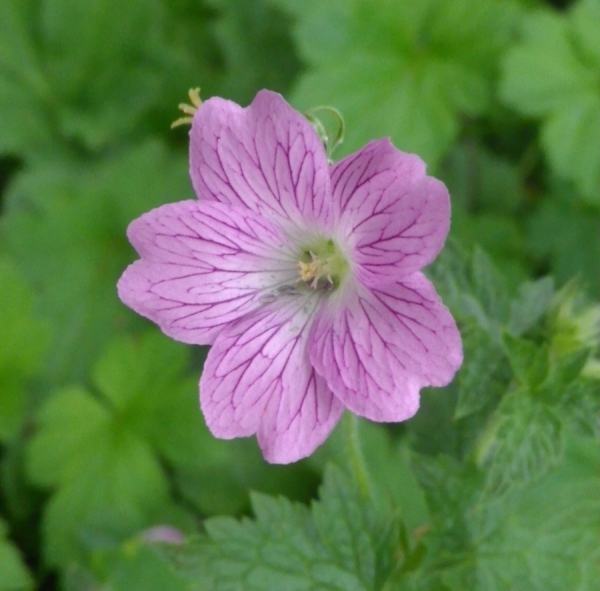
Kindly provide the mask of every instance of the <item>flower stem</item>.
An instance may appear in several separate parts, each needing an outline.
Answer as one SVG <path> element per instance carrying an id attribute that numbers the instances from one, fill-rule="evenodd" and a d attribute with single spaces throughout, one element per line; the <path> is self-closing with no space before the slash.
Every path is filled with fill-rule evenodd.
<path id="1" fill-rule="evenodd" d="M 344 419 L 344 439 L 350 466 L 354 474 L 360 494 L 365 498 L 370 497 L 370 489 L 368 473 L 365 461 L 359 441 L 358 426 L 358 416 L 346 411 Z"/>

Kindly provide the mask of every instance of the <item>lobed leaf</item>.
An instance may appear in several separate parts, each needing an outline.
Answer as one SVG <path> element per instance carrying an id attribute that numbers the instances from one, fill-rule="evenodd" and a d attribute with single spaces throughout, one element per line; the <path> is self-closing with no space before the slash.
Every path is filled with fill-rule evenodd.
<path id="1" fill-rule="evenodd" d="M 522 113 L 542 118 L 541 142 L 551 165 L 560 176 L 574 180 L 585 199 L 597 206 L 600 189 L 600 91 L 597 82 L 600 65 L 597 41 L 590 31 L 600 25 L 600 11 L 596 0 L 580 0 L 566 16 L 548 11 L 538 11 L 526 19 L 523 29 L 523 42 L 509 51 L 504 61 L 501 94 L 505 101 Z"/>
<path id="2" fill-rule="evenodd" d="M 463 0 L 451 4 L 434 0 L 401 2 L 353 0 L 349 2 L 311 2 L 295 5 L 286 0 L 273 0 L 292 12 L 298 19 L 296 34 L 301 54 L 310 67 L 300 79 L 292 98 L 302 110 L 322 104 L 335 105 L 345 117 L 349 132 L 341 150 L 345 153 L 356 149 L 374 137 L 389 136 L 400 149 L 420 154 L 428 164 L 435 166 L 457 136 L 459 113 L 471 116 L 484 113 L 489 106 L 494 65 L 507 39 L 514 16 L 513 5 Z"/>
<path id="3" fill-rule="evenodd" d="M 315 503 L 311 509 L 291 503 L 283 498 L 276 499 L 260 495 L 253 495 L 253 506 L 256 518 L 239 521 L 229 518 L 213 518 L 206 522 L 207 535 L 189 547 L 179 559 L 199 587 L 220 590 L 248 589 L 333 590 L 355 591 L 381 588 L 393 563 L 394 543 L 388 536 L 389 526 L 380 522 L 366 505 L 352 482 L 336 468 L 330 467 L 326 473 L 320 502 Z"/>

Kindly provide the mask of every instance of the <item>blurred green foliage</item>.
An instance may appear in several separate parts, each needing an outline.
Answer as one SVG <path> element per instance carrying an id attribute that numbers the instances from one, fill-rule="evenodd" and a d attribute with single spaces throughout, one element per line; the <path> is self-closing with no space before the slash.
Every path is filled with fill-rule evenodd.
<path id="1" fill-rule="evenodd" d="M 152 0 L 142 3 L 107 0 L 2 0 L 0 8 L 0 591 L 55 590 L 375 589 L 425 591 L 592 590 L 600 577 L 598 446 L 600 412 L 598 342 L 600 279 L 600 0 L 553 2 L 536 0 Z M 280 91 L 300 110 L 330 103 L 345 115 L 347 133 L 339 155 L 347 154 L 375 137 L 390 136 L 399 148 L 418 153 L 452 191 L 453 219 L 450 241 L 428 273 L 460 325 L 466 362 L 450 387 L 423 392 L 421 411 L 410 422 L 392 427 L 359 422 L 354 436 L 361 442 L 368 488 L 360 488 L 345 419 L 313 457 L 290 467 L 265 465 L 253 440 L 217 441 L 208 433 L 197 407 L 197 380 L 206 351 L 173 343 L 117 301 L 115 282 L 134 254 L 125 237 L 126 225 L 141 213 L 165 202 L 194 198 L 187 175 L 186 134 L 168 129 L 188 88 L 200 85 L 204 99 L 217 94 L 246 105 L 260 87 Z M 157 526 L 168 526 L 191 538 L 187 544 L 161 544 L 150 537 Z"/>

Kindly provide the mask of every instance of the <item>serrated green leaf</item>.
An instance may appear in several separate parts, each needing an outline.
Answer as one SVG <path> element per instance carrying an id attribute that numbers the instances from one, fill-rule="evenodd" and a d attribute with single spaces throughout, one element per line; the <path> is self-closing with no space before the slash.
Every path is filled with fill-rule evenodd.
<path id="1" fill-rule="evenodd" d="M 33 589 L 33 578 L 25 566 L 17 548 L 9 541 L 5 539 L 8 529 L 4 521 L 0 518 L 0 591 L 28 591 Z"/>
<path id="2" fill-rule="evenodd" d="M 494 266 L 491 260 L 483 250 L 475 248 L 472 261 L 472 277 L 475 297 L 481 304 L 489 319 L 499 320 L 504 323 L 508 318 L 510 304 L 509 299 L 508 287 L 505 279 Z"/>
<path id="3" fill-rule="evenodd" d="M 411 451 L 403 441 L 393 437 L 385 427 L 350 415 L 345 415 L 328 439 L 310 458 L 311 463 L 317 465 L 322 472 L 330 462 L 343 467 L 350 473 L 354 468 L 353 453 L 357 446 L 363 459 L 371 503 L 381 514 L 392 514 L 400 517 L 409 535 L 423 527 L 429 519 L 423 493 L 412 471 L 410 463 Z"/>
<path id="4" fill-rule="evenodd" d="M 529 330 L 543 317 L 549 306 L 554 293 L 554 280 L 550 277 L 546 277 L 535 281 L 529 281 L 523 284 L 519 288 L 518 293 L 511 303 L 510 308 L 510 317 L 507 326 L 507 330 L 514 336 L 519 336 L 525 333 Z"/>
<path id="5" fill-rule="evenodd" d="M 570 441 L 566 451 L 566 460 L 535 486 L 524 490 L 506 506 L 491 508 L 496 514 L 492 519 L 500 521 L 500 527 L 491 533 L 477 549 L 476 589 L 488 591 L 515 589 L 522 585 L 530 591 L 562 591 L 569 589 L 580 591 L 593 591 L 600 575 L 600 483 L 598 479 L 598 443 L 589 441 Z"/>
<path id="6" fill-rule="evenodd" d="M 528 340 L 516 338 L 507 333 L 503 334 L 503 344 L 515 376 L 521 385 L 526 389 L 532 391 L 542 384 L 548 375 L 550 367 L 549 351 L 547 345 L 539 345 Z"/>
<path id="7" fill-rule="evenodd" d="M 358 148 L 374 137 L 389 135 L 399 148 L 419 154 L 434 167 L 455 138 L 459 128 L 458 114 L 477 115 L 485 111 L 489 104 L 494 64 L 505 42 L 513 15 L 512 6 L 491 2 L 456 1 L 451 4 L 434 0 L 419 3 L 415 0 L 399 3 L 385 0 L 326 3 L 313 1 L 296 5 L 284 0 L 280 4 L 292 11 L 298 20 L 297 37 L 301 53 L 309 64 L 309 70 L 302 76 L 293 96 L 294 101 L 302 110 L 327 103 L 340 110 L 348 125 L 348 133 L 341 151 L 347 153 Z"/>
<path id="8" fill-rule="evenodd" d="M 509 292 L 506 279 L 496 268 L 486 253 L 477 246 L 466 269 L 467 280 L 458 297 L 458 314 L 465 319 L 474 319 L 480 327 L 484 329 L 495 341 L 500 342 L 500 328 L 508 320 L 510 301 Z"/>
<path id="9" fill-rule="evenodd" d="M 365 504 L 352 482 L 338 470 L 332 467 L 326 473 L 320 502 L 315 503 L 310 511 L 306 507 L 293 504 L 283 498 L 275 499 L 261 495 L 253 495 L 253 505 L 256 519 L 239 521 L 229 518 L 212 518 L 205 523 L 208 536 L 187 549 L 185 560 L 191 578 L 216 591 L 228 589 L 262 590 L 281 589 L 365 591 L 380 587 L 393 563 L 394 543 L 387 537 L 391 524 L 382 524 Z"/>
<path id="10" fill-rule="evenodd" d="M 457 242 L 449 241 L 434 263 L 427 270 L 444 301 L 459 320 L 464 322 L 473 320 L 495 340 L 500 343 L 500 326 L 507 321 L 510 307 L 510 294 L 506 279 L 496 268 L 487 254 L 477 245 L 473 250 L 466 249 Z"/>
<path id="11" fill-rule="evenodd" d="M 485 493 L 492 496 L 501 495 L 513 488 L 522 486 L 538 479 L 559 461 L 563 446 L 561 422 L 553 409 L 544 404 L 526 390 L 514 390 L 504 397 L 493 418 L 493 422 L 483 434 L 477 453 L 477 463 L 485 473 Z"/>
<path id="12" fill-rule="evenodd" d="M 458 374 L 459 392 L 454 418 L 461 419 L 497 403 L 507 387 L 510 377 L 505 356 L 501 347 L 490 338 L 489 334 L 478 326 L 472 326 L 462 331 L 463 348 L 466 361 Z"/>
<path id="13" fill-rule="evenodd" d="M 596 379 L 580 378 L 568 384 L 552 383 L 542 392 L 544 399 L 554 406 L 564 422 L 568 423 L 574 431 L 582 435 L 595 438 L 600 437 L 600 422 L 598 418 L 600 414 L 600 382 Z"/>
<path id="14" fill-rule="evenodd" d="M 581 374 L 591 354 L 591 349 L 582 348 L 564 356 L 556 361 L 552 368 L 552 372 L 548 380 L 553 387 L 563 387 L 576 380 Z"/>
<path id="15" fill-rule="evenodd" d="M 523 113 L 543 118 L 541 137 L 543 147 L 553 167 L 560 176 L 574 180 L 585 198 L 597 206 L 600 193 L 600 90 L 597 83 L 600 66 L 597 59 L 597 41 L 592 41 L 589 31 L 600 26 L 600 14 L 596 0 L 581 0 L 567 16 L 545 11 L 533 14 L 525 22 L 523 42 L 509 52 L 504 63 L 501 93 L 506 101 Z"/>
<path id="16" fill-rule="evenodd" d="M 435 457 L 414 454 L 413 459 L 413 467 L 421 485 L 426 492 L 431 519 L 431 527 L 424 531 L 424 541 L 429 550 L 424 565 L 425 571 L 433 572 L 436 563 L 449 557 L 463 559 L 472 538 L 473 521 L 470 514 L 470 509 L 479 500 L 482 477 L 471 464 L 461 463 L 454 458 L 444 454 L 439 454 Z"/>
<path id="17" fill-rule="evenodd" d="M 562 591 L 569 588 L 578 591 L 593 591 L 599 575 L 600 533 L 600 483 L 598 477 L 598 442 L 568 435 L 562 461 L 541 479 L 494 500 L 481 494 L 479 473 L 448 458 L 420 458 L 418 464 L 421 482 L 428 491 L 434 523 L 425 538 L 428 548 L 423 571 L 441 576 L 446 587 L 435 580 L 415 589 L 432 590 L 447 588 L 456 591 L 510 591 L 517 589 L 536 591 Z"/>

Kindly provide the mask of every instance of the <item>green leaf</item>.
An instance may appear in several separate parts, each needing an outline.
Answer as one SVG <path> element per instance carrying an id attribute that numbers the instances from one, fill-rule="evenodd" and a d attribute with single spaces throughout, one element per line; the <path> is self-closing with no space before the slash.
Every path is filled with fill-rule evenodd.
<path id="1" fill-rule="evenodd" d="M 301 4 L 278 0 L 278 4 L 290 10 L 298 20 L 296 35 L 300 51 L 310 68 L 301 78 L 292 98 L 302 110 L 326 103 L 339 109 L 347 123 L 348 134 L 341 151 L 347 153 L 360 147 L 375 137 L 389 136 L 400 149 L 419 154 L 433 167 L 455 139 L 459 128 L 458 115 L 474 116 L 484 113 L 489 105 L 495 63 L 506 40 L 514 14 L 512 6 L 487 1 L 458 0 L 451 4 L 437 0 L 401 2 L 356 0 L 345 2 L 321 2 L 313 0 Z"/>
<path id="2" fill-rule="evenodd" d="M 5 257 L 0 257 L 0 315 L 0 441 L 5 441 L 16 436 L 25 414 L 28 398 L 25 389 L 25 381 L 33 375 L 39 368 L 49 340 L 48 325 L 38 318 L 34 306 L 34 294 L 14 264 Z"/>
<path id="3" fill-rule="evenodd" d="M 485 473 L 485 493 L 492 496 L 501 495 L 513 488 L 522 486 L 541 477 L 559 460 L 562 450 L 562 424 L 554 410 L 538 400 L 526 390 L 514 390 L 504 397 L 487 431 L 482 434 L 477 453 L 477 463 Z"/>
<path id="4" fill-rule="evenodd" d="M 74 0 L 49 0 L 39 7 L 30 2 L 6 0 L 0 13 L 0 17 L 9 39 L 4 45 L 16 49 L 0 52 L 0 130 L 6 131 L 0 149 L 31 153 L 41 150 L 53 151 L 52 141 L 69 137 L 94 150 L 104 146 L 116 136 L 132 130 L 157 97 L 160 88 L 158 74 L 162 65 L 158 57 L 163 35 L 161 24 L 163 17 L 162 3 L 156 0 L 141 5 L 133 4 L 122 5 L 116 0 L 101 0 L 86 8 Z"/>
<path id="5" fill-rule="evenodd" d="M 206 521 L 207 536 L 188 548 L 181 564 L 186 563 L 190 577 L 198 583 L 216 591 L 228 589 L 266 590 L 283 589 L 364 591 L 381 587 L 394 563 L 393 554 L 395 547 L 388 535 L 394 528 L 380 522 L 361 497 L 353 483 L 336 468 L 330 467 L 326 473 L 320 501 L 314 504 L 311 510 L 301 505 L 296 505 L 283 498 L 277 499 L 257 494 L 253 495 L 254 520 L 237 521 L 230 518 L 214 518 Z"/>
<path id="6" fill-rule="evenodd" d="M 577 47 L 584 61 L 590 65 L 600 69 L 600 41 L 597 34 L 597 25 L 600 21 L 600 4 L 594 0 L 581 0 L 573 9 L 571 16 L 571 26 L 575 34 L 573 40 Z"/>
<path id="7" fill-rule="evenodd" d="M 520 384 L 526 389 L 532 391 L 542 384 L 548 375 L 550 367 L 549 351 L 547 345 L 539 345 L 531 341 L 526 340 L 513 337 L 506 332 L 503 336 L 503 344 L 515 376 Z"/>
<path id="8" fill-rule="evenodd" d="M 351 474 L 354 468 L 350 447 L 355 445 L 359 447 L 364 460 L 364 469 L 367 474 L 371 503 L 383 514 L 393 514 L 400 517 L 409 534 L 423 527 L 429 519 L 423 493 L 412 471 L 410 463 L 411 452 L 405 442 L 393 436 L 384 426 L 354 417 L 346 415 L 323 445 L 309 459 L 322 470 L 331 462 L 344 467 Z M 349 430 L 346 421 L 356 421 L 355 430 L 356 443 L 349 440 Z"/>
<path id="9" fill-rule="evenodd" d="M 520 286 L 516 298 L 511 302 L 510 309 L 510 316 L 507 327 L 508 332 L 514 336 L 519 336 L 525 333 L 529 330 L 543 317 L 550 305 L 554 292 L 554 280 L 550 277 L 546 277 L 535 281 L 528 281 Z"/>
<path id="10" fill-rule="evenodd" d="M 600 90 L 597 81 L 600 70 L 597 42 L 590 32 L 600 26 L 600 13 L 596 0 L 580 0 L 567 16 L 545 11 L 534 13 L 525 21 L 523 42 L 509 52 L 503 65 L 502 95 L 506 102 L 525 114 L 543 118 L 541 141 L 550 163 L 559 175 L 574 180 L 584 197 L 591 203 L 599 204 L 600 182 Z"/>
<path id="11" fill-rule="evenodd" d="M 294 50 L 290 36 L 291 22 L 289 16 L 263 0 L 257 0 L 251 3 L 240 0 L 209 0 L 209 5 L 221 11 L 213 28 L 224 54 L 225 68 L 223 79 L 219 82 L 220 94 L 243 104 L 249 103 L 259 89 L 265 88 L 282 93 L 286 93 L 300 69 L 300 62 Z"/>
<path id="12" fill-rule="evenodd" d="M 152 519 L 168 501 L 168 486 L 164 475 L 152 451 L 146 443 L 125 432 L 120 434 L 100 433 L 94 443 L 94 450 L 84 450 L 72 465 L 78 468 L 77 479 L 72 479 L 59 489 L 46 506 L 43 523 L 44 545 L 44 558 L 49 565 L 64 566 L 76 557 L 81 558 L 81 550 L 104 545 L 107 539 L 112 541 L 154 524 Z"/>
<path id="13" fill-rule="evenodd" d="M 38 411 L 37 418 L 40 427 L 29 444 L 28 455 L 28 472 L 32 482 L 39 486 L 46 487 L 54 486 L 77 476 L 72 466 L 77 463 L 77 458 L 82 451 L 93 449 L 97 439 L 102 438 L 105 431 L 109 428 L 110 418 L 108 411 L 83 388 L 74 386 L 53 395 Z"/>
<path id="14" fill-rule="evenodd" d="M 119 419 L 140 436 L 151 443 L 170 462 L 183 465 L 194 464 L 204 447 L 204 438 L 201 433 L 207 432 L 199 412 L 197 378 L 182 380 L 181 376 L 189 361 L 190 348 L 173 341 L 157 331 L 151 331 L 139 339 L 125 337 L 113 340 L 107 347 L 98 362 L 93 373 L 93 383 L 106 399 Z"/>
<path id="15" fill-rule="evenodd" d="M 39 366 L 47 344 L 47 328 L 41 320 L 37 318 L 34 308 L 34 293 L 12 261 L 3 256 L 0 259 L 0 283 L 3 287 L 0 291 L 0 374 L 9 371 L 21 376 L 31 375 Z"/>
<path id="16" fill-rule="evenodd" d="M 453 208 L 458 205 L 471 214 L 482 209 L 495 215 L 506 214 L 514 215 L 525 196 L 520 170 L 515 164 L 491 151 L 474 138 L 470 137 L 456 144 L 445 159 L 438 173 L 447 186 L 452 197 Z"/>
<path id="17" fill-rule="evenodd" d="M 600 220 L 600 212 L 596 209 L 582 206 L 573 202 L 573 191 L 567 187 L 559 188 L 557 192 L 550 194 L 528 221 L 528 245 L 531 252 L 545 263 L 550 265 L 559 285 L 577 276 L 596 300 L 600 295 L 600 277 L 596 270 L 600 267 L 600 244 L 597 231 Z"/>
<path id="18" fill-rule="evenodd" d="M 223 73 L 222 59 L 210 25 L 215 15 L 204 4 L 187 0 L 151 0 L 147 3 L 122 5 L 116 0 L 97 0 L 92 7 L 84 7 L 75 0 L 49 0 L 41 5 L 31 0 L 5 0 L 0 7 L 0 37 L 5 41 L 0 49 L 0 150 L 33 158 L 52 156 L 57 150 L 76 148 L 77 152 L 98 153 L 113 147 L 126 136 L 137 135 L 154 127 L 164 132 L 175 116 L 176 106 L 190 86 L 200 83 L 207 88 L 213 88 Z M 185 82 L 191 71 L 198 78 Z"/>
<path id="19" fill-rule="evenodd" d="M 562 387 L 567 385 L 579 378 L 589 359 L 591 351 L 586 348 L 582 348 L 564 356 L 554 362 L 549 380 L 550 384 L 554 387 Z"/>
<path id="20" fill-rule="evenodd" d="M 141 536 L 126 541 L 119 548 L 106 552 L 98 552 L 94 557 L 94 569 L 101 572 L 103 582 L 108 585 L 112 591 L 131 591 L 136 588 L 145 591 L 186 591 L 190 589 L 183 575 L 179 574 L 170 564 L 162 552 L 147 542 Z"/>
<path id="21" fill-rule="evenodd" d="M 485 327 L 486 323 L 492 322 L 506 322 L 508 318 L 510 305 L 509 300 L 508 286 L 505 278 L 501 275 L 485 252 L 479 248 L 475 248 L 472 261 L 472 268 L 473 295 L 483 308 L 486 315 L 489 320 L 485 321 L 480 317 L 481 324 Z"/>
<path id="22" fill-rule="evenodd" d="M 583 435 L 594 437 L 598 437 L 600 430 L 600 423 L 597 419 L 600 413 L 600 381 L 598 377 L 592 378 L 587 377 L 584 372 L 590 357 L 590 349 L 582 348 L 557 359 L 553 366 L 547 383 L 540 393 L 546 403 L 553 406 L 560 415 L 563 421 L 567 423 L 577 432 Z"/>
<path id="23" fill-rule="evenodd" d="M 291 465 L 273 465 L 265 463 L 260 450 L 254 438 L 246 438 L 230 441 L 219 440 L 210 434 L 202 421 L 202 427 L 198 435 L 203 440 L 203 444 L 197 455 L 193 464 L 176 463 L 175 482 L 182 497 L 200 511 L 202 515 L 238 514 L 249 509 L 248 491 L 252 490 L 270 494 L 282 494 L 291 500 L 306 501 L 313 497 L 320 477 L 305 460 Z M 181 452 L 184 459 L 187 452 Z"/>
<path id="24" fill-rule="evenodd" d="M 463 348 L 466 361 L 458 374 L 459 386 L 459 395 L 454 415 L 454 419 L 461 419 L 497 403 L 506 389 L 510 378 L 505 355 L 501 347 L 490 338 L 489 334 L 476 325 L 467 328 L 462 331 Z"/>
<path id="25" fill-rule="evenodd" d="M 422 570 L 442 577 L 445 586 L 434 580 L 432 585 L 414 588 L 432 590 L 448 588 L 454 591 L 509 591 L 517 588 L 532 591 L 561 591 L 566 590 L 593 591 L 600 575 L 600 509 L 599 452 L 598 441 L 575 438 L 569 433 L 560 463 L 542 478 L 499 498 L 492 499 L 481 495 L 481 476 L 469 468 L 447 458 L 421 458 L 418 463 L 421 482 L 427 490 L 434 522 L 425 539 L 428 550 Z"/>
<path id="26" fill-rule="evenodd" d="M 32 42 L 32 38 L 34 34 L 33 17 L 35 13 L 35 3 L 30 0 L 5 0 L 0 5 L 0 36 L 3 40 L 0 50 L 0 153 L 22 153 L 32 146 L 47 143 L 52 135 L 49 113 L 52 99 L 50 90 L 41 64 Z"/>
<path id="27" fill-rule="evenodd" d="M 581 440 L 568 441 L 564 461 L 535 486 L 524 490 L 511 502 L 491 509 L 496 514 L 488 517 L 500 523 L 477 548 L 476 588 L 484 590 L 516 589 L 522 581 L 530 591 L 562 591 L 566 589 L 593 591 L 600 576 L 600 490 L 598 457 L 600 450 L 597 442 Z"/>
<path id="28" fill-rule="evenodd" d="M 151 331 L 139 339 L 121 337 L 111 342 L 99 360 L 93 373 L 93 383 L 123 424 L 150 444 L 169 463 L 179 493 L 204 515 L 238 513 L 248 507 L 248 489 L 284 493 L 293 498 L 306 499 L 314 493 L 316 475 L 301 464 L 293 466 L 272 466 L 265 463 L 254 440 L 248 439 L 233 441 L 218 440 L 210 433 L 203 420 L 198 401 L 198 368 L 191 379 L 182 379 L 182 372 L 188 363 L 190 348 L 168 339 L 158 331 Z M 199 368 L 206 352 L 203 349 L 196 359 Z"/>
<path id="29" fill-rule="evenodd" d="M 434 263 L 427 270 L 442 298 L 460 322 L 474 321 L 496 341 L 500 343 L 500 327 L 508 320 L 510 305 L 510 293 L 507 279 L 496 268 L 487 254 L 478 245 L 472 250 L 466 249 L 455 241 L 449 241 Z"/>
<path id="30" fill-rule="evenodd" d="M 33 579 L 25 566 L 21 557 L 16 547 L 9 541 L 5 539 L 8 529 L 4 521 L 0 518 L 0 591 L 28 591 L 33 589 Z"/>
<path id="31" fill-rule="evenodd" d="M 50 383 L 59 385 L 86 378 L 91 364 L 103 347 L 116 332 L 127 327 L 141 326 L 143 322 L 121 304 L 116 294 L 115 282 L 135 255 L 125 235 L 127 225 L 141 213 L 166 202 L 185 198 L 192 194 L 187 179 L 185 159 L 168 154 L 165 147 L 155 142 L 148 142 L 112 155 L 107 159 L 94 164 L 67 163 L 50 161 L 18 177 L 5 198 L 5 212 L 0 223 L 2 245 L 18 264 L 26 278 L 37 289 L 41 309 L 52 322 L 53 336 L 52 346 L 46 360 L 46 377 Z"/>
<path id="32" fill-rule="evenodd" d="M 43 523 L 46 561 L 52 565 L 64 565 L 79 553 L 87 535 L 87 544 L 94 546 L 97 542 L 98 531 L 105 531 L 112 536 L 132 533 L 148 524 L 149 515 L 168 500 L 167 482 L 162 470 L 148 444 L 111 418 L 110 412 L 83 389 L 74 388 L 57 393 L 42 407 L 39 416 L 39 430 L 29 445 L 28 467 L 31 479 L 40 486 L 53 486 L 57 489 L 46 508 Z"/>

